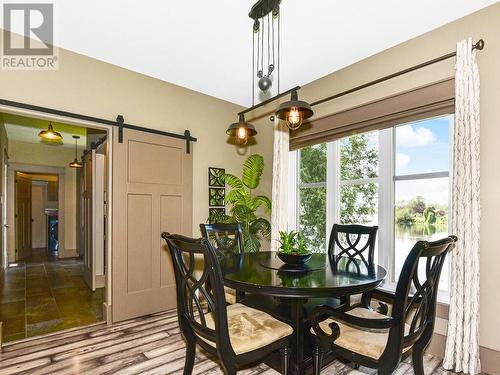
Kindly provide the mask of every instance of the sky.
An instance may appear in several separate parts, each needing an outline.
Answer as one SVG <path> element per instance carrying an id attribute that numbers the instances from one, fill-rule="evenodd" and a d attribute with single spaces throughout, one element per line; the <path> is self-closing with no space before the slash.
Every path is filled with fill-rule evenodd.
<path id="1" fill-rule="evenodd" d="M 396 175 L 404 175 L 421 173 L 449 171 L 450 135 L 451 128 L 449 125 L 451 117 L 447 116 L 401 126 L 396 129 Z M 424 197 L 427 203 L 442 204 L 447 204 L 449 199 L 449 178 L 439 178 L 438 179 L 426 180 L 397 181 L 395 187 L 396 202 L 402 200 L 409 200 L 419 195 Z"/>
<path id="2" fill-rule="evenodd" d="M 450 117 L 446 116 L 401 126 L 396 129 L 396 175 L 402 175 L 446 171 L 449 169 L 449 128 Z"/>

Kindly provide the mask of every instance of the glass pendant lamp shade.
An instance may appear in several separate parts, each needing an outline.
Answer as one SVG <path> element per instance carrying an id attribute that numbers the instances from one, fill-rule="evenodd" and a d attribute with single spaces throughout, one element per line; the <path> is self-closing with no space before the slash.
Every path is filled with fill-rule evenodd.
<path id="1" fill-rule="evenodd" d="M 78 139 L 81 137 L 74 135 L 73 134 L 73 138 L 75 139 L 75 157 L 74 161 L 70 162 L 69 165 L 72 168 L 83 168 L 83 164 L 77 160 L 77 145 Z"/>
<path id="2" fill-rule="evenodd" d="M 281 104 L 275 114 L 279 119 L 287 122 L 287 126 L 292 130 L 298 129 L 302 124 L 303 120 L 305 120 L 313 116 L 314 113 L 311 107 L 307 102 L 298 100 L 298 96 L 297 91 L 292 91 L 291 96 L 291 100 Z"/>
<path id="3" fill-rule="evenodd" d="M 252 124 L 245 122 L 244 115 L 240 113 L 239 117 L 239 121 L 230 125 L 226 132 L 230 136 L 235 137 L 238 144 L 244 145 L 248 142 L 249 138 L 255 136 L 257 132 Z"/>
<path id="4" fill-rule="evenodd" d="M 53 129 L 51 122 L 50 121 L 48 128 L 45 130 L 40 131 L 38 135 L 42 140 L 55 141 L 61 141 L 63 138 L 61 134 Z"/>

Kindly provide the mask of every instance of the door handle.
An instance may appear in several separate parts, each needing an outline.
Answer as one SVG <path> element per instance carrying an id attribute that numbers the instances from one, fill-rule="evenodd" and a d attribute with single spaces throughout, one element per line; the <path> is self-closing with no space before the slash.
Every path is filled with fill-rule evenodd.
<path id="1" fill-rule="evenodd" d="M 4 224 L 5 229 L 6 228 L 9 228 L 9 225 L 8 224 Z"/>

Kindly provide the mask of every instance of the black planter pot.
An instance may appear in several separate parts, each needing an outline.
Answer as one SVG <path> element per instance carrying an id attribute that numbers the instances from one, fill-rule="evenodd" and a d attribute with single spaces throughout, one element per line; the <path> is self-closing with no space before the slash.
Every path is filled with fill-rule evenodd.
<path id="1" fill-rule="evenodd" d="M 297 254 L 287 254 L 280 252 L 278 252 L 278 256 L 284 263 L 297 266 L 304 265 L 312 256 L 312 254 L 299 255 Z"/>

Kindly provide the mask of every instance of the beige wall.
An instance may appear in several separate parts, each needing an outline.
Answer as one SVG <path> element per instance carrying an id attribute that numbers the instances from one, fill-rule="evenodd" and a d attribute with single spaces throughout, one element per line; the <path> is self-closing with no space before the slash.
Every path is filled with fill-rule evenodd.
<path id="1" fill-rule="evenodd" d="M 481 201 L 482 209 L 481 232 L 481 302 L 480 341 L 482 346 L 500 351 L 500 320 L 497 315 L 500 310 L 500 298 L 498 298 L 500 253 L 497 245 L 498 217 L 500 210 L 500 173 L 498 153 L 500 122 L 500 2 L 476 13 L 397 46 L 304 86 L 300 92 L 300 97 L 311 102 L 342 91 L 433 58 L 454 51 L 456 42 L 470 36 L 476 41 L 482 37 L 487 44 L 484 50 L 477 53 L 481 78 Z M 455 75 L 453 59 L 421 70 L 324 104 L 314 108 L 316 118 L 399 92 Z M 446 321 L 440 320 L 437 330 L 446 333 Z"/>
<path id="2" fill-rule="evenodd" d="M 262 153 L 267 164 L 269 175 L 272 162 L 272 151 L 270 147 L 272 140 L 271 126 L 259 129 L 258 144 L 250 147 L 242 154 L 238 152 L 237 148 L 226 143 L 225 131 L 228 125 L 238 119 L 236 113 L 241 107 L 215 98 L 86 57 L 69 51 L 59 50 L 59 61 L 60 67 L 58 71 L 1 71 L 0 98 L 54 108 L 114 120 L 118 114 L 122 114 L 127 123 L 173 132 L 182 133 L 188 128 L 198 140 L 194 147 L 193 233 L 199 235 L 198 225 L 208 217 L 208 203 L 207 170 L 209 166 L 226 168 L 229 172 L 240 173 L 242 163 L 246 155 L 253 153 Z"/>

